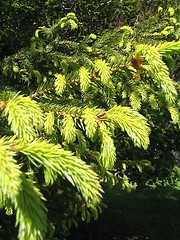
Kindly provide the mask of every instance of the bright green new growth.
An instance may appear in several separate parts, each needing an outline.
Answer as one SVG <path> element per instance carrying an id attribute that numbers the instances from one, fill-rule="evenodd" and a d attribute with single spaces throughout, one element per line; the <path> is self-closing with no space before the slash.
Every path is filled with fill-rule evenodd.
<path id="1" fill-rule="evenodd" d="M 158 109 L 158 103 L 154 94 L 150 94 L 149 99 L 150 107 L 151 105 L 152 109 Z"/>
<path id="2" fill-rule="evenodd" d="M 23 172 L 21 172 L 20 167 L 14 157 L 16 154 L 16 145 L 19 142 L 16 142 L 12 139 L 0 138 L 0 153 L 1 151 L 0 160 L 1 167 L 0 170 L 0 188 L 4 196 L 10 199 L 16 210 L 16 225 L 19 225 L 19 233 L 18 237 L 22 240 L 44 239 L 44 235 L 46 231 L 47 226 L 46 217 L 46 210 L 42 201 L 43 197 L 39 191 L 31 181 L 26 179 Z"/>
<path id="3" fill-rule="evenodd" d="M 158 84 L 158 85 L 162 90 L 168 103 L 174 103 L 177 97 L 177 92 L 173 82 L 170 78 L 169 75 L 169 70 L 165 63 L 163 62 L 161 54 L 159 52 L 164 50 L 167 47 L 172 45 L 159 46 L 159 49 L 153 46 L 140 44 L 142 45 L 137 45 L 135 52 L 136 57 L 137 56 L 144 56 L 146 61 L 150 65 L 143 65 L 143 66 L 148 72 L 152 77 L 154 82 Z M 172 51 L 171 46 L 169 49 L 170 53 Z M 174 47 L 175 45 L 173 42 L 172 46 Z M 168 53 L 168 47 L 167 49 L 166 53 L 167 51 Z"/>
<path id="4" fill-rule="evenodd" d="M 116 160 L 116 150 L 115 148 L 113 138 L 112 140 L 111 135 L 106 127 L 104 123 L 101 123 L 99 129 L 99 133 L 101 140 L 101 147 L 100 158 L 98 159 L 99 163 L 100 167 L 101 165 L 102 172 L 106 172 L 108 170 L 112 169 Z"/>
<path id="5" fill-rule="evenodd" d="M 149 143 L 149 137 L 150 129 L 147 122 L 147 119 L 143 116 L 137 112 L 128 107 L 114 106 L 116 107 L 114 107 L 108 111 L 106 113 L 107 118 L 110 119 L 110 120 L 124 131 L 126 131 L 129 136 L 133 141 L 135 146 L 142 147 L 147 150 Z"/>
<path id="6" fill-rule="evenodd" d="M 54 124 L 54 114 L 51 112 L 47 112 L 49 113 L 46 113 L 44 125 L 44 129 L 47 135 L 49 135 L 53 134 L 54 130 L 54 126 L 53 128 Z"/>
<path id="7" fill-rule="evenodd" d="M 141 95 L 139 93 L 134 91 L 134 92 L 131 93 L 129 97 L 131 105 L 134 110 L 140 110 L 141 106 L 141 100 L 139 95 Z"/>
<path id="8" fill-rule="evenodd" d="M 56 78 L 54 85 L 55 86 L 55 90 L 58 95 L 63 93 L 64 90 L 66 86 L 66 80 L 64 75 L 60 74 L 54 74 L 54 75 Z"/>
<path id="9" fill-rule="evenodd" d="M 95 69 L 99 74 L 101 81 L 104 85 L 108 85 L 110 81 L 111 76 L 111 72 L 110 68 L 106 62 L 103 60 L 99 59 L 95 61 Z"/>
<path id="10" fill-rule="evenodd" d="M 90 84 L 90 73 L 88 69 L 86 69 L 83 65 L 79 70 L 80 83 L 80 87 L 82 92 L 86 92 Z"/>
<path id="11" fill-rule="evenodd" d="M 37 131 L 42 125 L 42 111 L 38 105 L 37 106 L 36 102 L 31 100 L 30 97 L 26 97 L 19 95 L 20 96 L 16 95 L 13 99 L 8 99 L 6 107 L 4 111 L 8 119 L 8 124 L 10 125 L 11 129 L 18 138 L 28 142 L 33 140 L 36 136 L 37 135 Z"/>
<path id="12" fill-rule="evenodd" d="M 173 41 L 171 42 L 165 42 L 160 44 L 156 46 L 156 48 L 160 54 L 165 55 L 175 54 L 179 54 L 180 52 L 180 41 L 175 42 Z"/>
<path id="13" fill-rule="evenodd" d="M 65 141 L 68 143 L 71 143 L 75 141 L 76 139 L 76 131 L 75 124 L 73 118 L 69 115 L 67 115 L 67 117 L 66 115 L 62 121 L 62 128 L 61 132 Z"/>
<path id="14" fill-rule="evenodd" d="M 2 191 L 3 196 L 11 200 L 15 207 L 16 211 L 16 225 L 19 225 L 19 239 L 44 239 L 44 235 L 46 231 L 46 210 L 42 201 L 44 199 L 42 195 L 30 180 L 26 179 L 24 175 L 20 170 L 20 168 L 14 158 L 18 153 L 22 153 L 36 166 L 40 165 L 44 167 L 45 180 L 47 184 L 53 184 L 56 180 L 58 175 L 66 179 L 79 190 L 87 203 L 89 207 L 97 205 L 100 202 L 102 190 L 97 175 L 85 162 L 73 155 L 70 151 L 66 151 L 58 146 L 41 140 L 36 140 L 28 144 L 18 141 L 1 138 L 0 141 L 0 152 L 1 150 L 0 161 L 1 166 L 0 173 L 0 188 Z"/>
<path id="15" fill-rule="evenodd" d="M 52 173 L 57 172 L 61 176 L 66 179 L 81 192 L 84 198 L 89 205 L 95 205 L 100 202 L 102 190 L 100 185 L 98 181 L 98 177 L 96 173 L 91 170 L 90 166 L 86 165 L 82 160 L 73 155 L 70 151 L 66 151 L 58 146 L 59 145 L 54 145 L 46 141 L 36 140 L 31 143 L 27 145 L 23 145 L 19 147 L 18 151 L 26 155 L 31 162 L 36 165 L 41 164 L 47 169 L 51 169 L 53 172 L 50 172 L 50 175 L 45 178 L 51 179 L 50 182 L 55 181 L 52 179 Z M 47 171 L 44 173 L 49 174 Z"/>
<path id="16" fill-rule="evenodd" d="M 97 127 L 98 127 L 97 124 L 97 118 L 95 109 L 87 108 L 83 110 L 83 114 L 82 116 L 84 120 L 86 131 L 86 135 L 91 139 L 93 139 L 96 133 Z"/>
<path id="17" fill-rule="evenodd" d="M 180 114 L 177 108 L 173 107 L 174 106 L 169 106 L 168 109 L 170 113 L 172 120 L 174 124 L 178 124 L 180 128 Z"/>

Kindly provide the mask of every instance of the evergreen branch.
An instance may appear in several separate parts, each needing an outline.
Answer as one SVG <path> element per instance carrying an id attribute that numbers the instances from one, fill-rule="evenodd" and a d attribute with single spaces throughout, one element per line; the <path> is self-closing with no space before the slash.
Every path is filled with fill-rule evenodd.
<path id="1" fill-rule="evenodd" d="M 26 141 L 31 141 L 36 135 L 36 130 L 40 128 L 42 125 L 42 112 L 38 105 L 37 106 L 36 102 L 31 100 L 30 97 L 24 97 L 20 95 L 15 97 L 7 102 L 5 110 L 4 109 L 5 114 L 8 118 L 8 124 L 10 125 L 11 129 L 16 135 L 19 138 L 21 138 Z"/>
<path id="2" fill-rule="evenodd" d="M 53 124 L 54 126 L 54 113 L 52 112 L 47 112 L 46 115 L 44 124 L 44 128 L 47 135 L 51 135 L 54 131 Z"/>
<path id="3" fill-rule="evenodd" d="M 67 81 L 67 85 L 69 85 L 80 82 L 80 79 L 74 79 Z"/>
<path id="4" fill-rule="evenodd" d="M 148 101 L 149 99 L 149 103 L 153 110 L 154 108 L 155 110 L 158 109 L 158 103 L 156 99 L 154 94 L 150 94 L 149 97 Z"/>
<path id="5" fill-rule="evenodd" d="M 100 202 L 102 190 L 98 180 L 98 177 L 95 172 L 91 170 L 90 166 L 85 164 L 82 160 L 73 155 L 70 151 L 66 151 L 62 149 L 57 145 L 54 145 L 46 141 L 37 140 L 27 145 L 22 145 L 19 149 L 20 152 L 27 156 L 30 161 L 35 164 L 38 163 L 42 164 L 45 168 L 49 168 L 56 172 L 64 178 L 68 180 L 73 186 L 77 187 L 78 191 L 80 191 L 87 203 L 91 205 L 95 205 Z"/>
<path id="6" fill-rule="evenodd" d="M 11 144 L 8 140 L 4 138 L 0 138 L 0 166 L 1 164 L 0 173 L 0 182 L 2 190 L 4 195 L 6 195 L 11 199 L 13 200 L 14 196 L 16 196 L 18 193 L 21 182 L 20 175 L 21 177 L 21 172 L 19 167 L 17 164 L 15 158 L 14 160 L 15 152 L 11 151 Z"/>
<path id="7" fill-rule="evenodd" d="M 177 97 L 177 92 L 174 83 L 170 78 L 169 76 L 169 72 L 168 68 L 164 62 L 162 61 L 162 57 L 158 51 L 154 46 L 140 44 L 136 46 L 135 54 L 138 56 L 143 55 L 148 63 L 150 65 L 148 66 L 143 65 L 143 68 L 145 68 L 162 89 L 163 92 L 168 103 L 174 103 Z"/>
<path id="8" fill-rule="evenodd" d="M 180 54 L 180 41 L 175 42 L 173 41 L 171 42 L 165 42 L 160 44 L 156 46 L 157 51 L 161 54 L 163 55 L 167 55 L 172 54 L 170 55 L 176 54 Z"/>
<path id="9" fill-rule="evenodd" d="M 135 87 L 136 92 L 140 95 L 143 102 L 145 102 L 147 100 L 149 87 L 147 84 L 142 84 L 144 85 L 139 85 Z"/>
<path id="10" fill-rule="evenodd" d="M 97 119 L 99 118 L 97 118 L 95 109 L 89 108 L 87 108 L 83 110 L 82 117 L 84 120 L 84 121 L 86 128 L 86 133 L 87 137 L 90 137 L 88 138 L 93 139 L 96 132 L 98 126 L 97 123 Z"/>
<path id="11" fill-rule="evenodd" d="M 58 177 L 58 173 L 49 168 L 44 168 L 44 175 L 45 183 L 48 185 L 53 185 L 57 179 Z"/>
<path id="12" fill-rule="evenodd" d="M 78 142 L 78 147 L 76 151 L 77 151 L 77 154 L 81 155 L 85 153 L 86 150 L 87 152 L 87 143 L 84 135 L 83 132 L 78 129 L 76 129 L 76 134 Z"/>
<path id="13" fill-rule="evenodd" d="M 105 85 L 107 85 L 109 83 L 111 76 L 111 70 L 107 63 L 103 60 L 99 59 L 95 61 L 95 70 L 99 73 L 101 80 L 101 82 Z"/>
<path id="14" fill-rule="evenodd" d="M 61 132 L 64 138 L 64 139 L 67 143 L 71 143 L 75 141 L 76 139 L 76 130 L 74 121 L 71 115 L 69 114 L 68 114 L 63 118 L 62 123 L 62 125 Z"/>
<path id="15" fill-rule="evenodd" d="M 8 200 L 7 196 L 3 194 L 1 187 L 0 185 L 0 210 L 4 208 L 8 205 Z"/>
<path id="16" fill-rule="evenodd" d="M 91 76 L 90 78 L 90 73 L 88 69 L 86 69 L 83 65 L 79 70 L 80 83 L 80 87 L 82 92 L 86 92 L 90 84 L 90 80 Z"/>
<path id="17" fill-rule="evenodd" d="M 21 175 L 21 183 L 20 190 L 16 198 L 17 198 L 17 202 L 15 202 L 15 207 L 17 210 L 16 222 L 16 226 L 20 225 L 19 226 L 19 231 L 18 236 L 20 240 L 32 240 L 36 239 L 43 240 L 46 232 L 47 230 L 47 222 L 46 209 L 42 201 L 43 200 L 45 200 L 43 196 L 40 192 L 38 188 L 36 188 L 32 182 L 24 177 L 24 175 Z"/>
<path id="18" fill-rule="evenodd" d="M 71 48 L 77 48 L 79 44 L 79 43 L 72 41 L 67 40 L 63 40 L 61 41 L 55 41 L 56 44 L 61 45 L 66 45 Z"/>
<path id="19" fill-rule="evenodd" d="M 63 111 L 49 110 L 44 110 L 45 112 L 54 114 L 56 116 L 60 116 L 65 117 L 69 115 L 70 116 L 73 118 L 81 118 L 81 114 L 72 113 Z"/>
<path id="20" fill-rule="evenodd" d="M 180 114 L 177 108 L 176 108 L 172 106 L 168 106 L 168 109 L 171 116 L 171 118 L 174 124 L 178 124 L 180 128 Z"/>
<path id="21" fill-rule="evenodd" d="M 53 92 L 55 90 L 59 91 L 58 90 L 58 81 L 57 83 L 56 81 L 55 86 L 49 87 L 39 91 L 35 93 L 30 96 L 32 100 L 33 99 L 34 99 L 42 96 L 47 93 Z M 74 80 L 70 80 L 66 82 L 66 85 L 70 85 L 75 83 L 80 82 L 80 79 L 72 79 Z M 61 93 L 63 93 L 61 92 L 65 89 L 65 85 L 63 83 L 63 87 L 61 90 L 62 85 L 59 89 Z M 59 93 L 60 92 L 56 93 L 59 94 Z"/>
<path id="22" fill-rule="evenodd" d="M 150 129 L 147 122 L 146 118 L 137 112 L 128 107 L 114 106 L 116 107 L 114 107 L 107 111 L 105 117 L 113 122 L 124 131 L 126 131 L 129 136 L 133 141 L 135 146 L 142 147 L 147 150 L 149 143 L 149 137 Z"/>
<path id="23" fill-rule="evenodd" d="M 81 78 L 76 78 L 71 80 L 65 81 L 64 77 L 60 74 L 55 74 L 56 79 L 55 84 L 55 85 L 44 89 L 37 92 L 31 95 L 31 99 L 35 99 L 42 96 L 47 93 L 53 92 L 55 90 L 58 95 L 62 93 L 64 93 L 63 92 L 66 86 L 74 84 L 80 82 L 80 87 L 82 92 L 88 91 L 87 90 L 91 81 L 95 81 L 97 77 L 98 73 L 96 70 L 92 73 L 94 74 L 90 74 L 89 70 L 82 66 L 79 70 L 79 77 Z M 104 82 L 103 84 L 108 85 L 111 87 L 113 87 L 111 82 L 107 80 L 111 77 L 110 76 L 111 72 L 116 72 L 120 70 L 124 67 L 127 67 L 132 63 L 130 62 L 127 63 L 123 65 L 120 65 L 116 67 L 109 68 L 105 62 L 105 68 L 107 67 L 106 73 L 104 73 L 102 74 L 102 78 Z M 99 64 L 97 59 L 96 65 L 97 64 Z M 99 60 L 100 61 L 104 62 L 105 61 Z M 62 77 L 62 79 L 60 79 L 61 77 Z"/>
<path id="24" fill-rule="evenodd" d="M 17 92 L 12 91 L 12 89 L 10 88 L 5 88 L 5 89 L 0 91 L 0 99 L 1 105 L 3 109 L 6 107 L 6 102 L 11 99 L 17 96 Z"/>
<path id="25" fill-rule="evenodd" d="M 55 87 L 56 94 L 60 95 L 61 94 L 62 94 L 66 86 L 66 80 L 64 75 L 60 74 L 56 73 L 58 74 L 54 74 L 54 75 L 56 78 L 54 85 Z"/>
<path id="26" fill-rule="evenodd" d="M 130 95 L 130 98 L 129 96 L 131 107 L 135 110 L 139 110 L 141 106 L 141 100 L 139 95 L 140 94 L 136 92 L 132 92 Z"/>
<path id="27" fill-rule="evenodd" d="M 26 179 L 21 171 L 19 166 L 14 158 L 15 152 L 11 150 L 14 149 L 14 145 L 15 143 L 13 139 L 9 140 L 5 138 L 0 138 L 0 166 L 1 164 L 0 172 L 0 187 L 4 195 L 10 199 L 14 205 L 16 210 L 16 225 L 19 225 L 19 234 L 18 236 L 20 240 L 30 240 L 39 239 L 39 240 L 43 239 L 47 227 L 46 218 L 45 208 L 43 203 L 41 199 L 43 199 L 42 195 L 39 191 L 30 181 Z"/>
<path id="28" fill-rule="evenodd" d="M 99 125 L 99 133 L 101 141 L 101 147 L 100 156 L 98 160 L 99 163 L 101 167 L 102 172 L 112 169 L 116 160 L 116 150 L 115 148 L 113 138 L 112 140 L 111 135 L 110 133 L 103 122 Z"/>
<path id="29" fill-rule="evenodd" d="M 32 100 L 41 96 L 47 93 L 51 92 L 55 90 L 55 86 L 51 87 L 49 87 L 45 89 L 39 91 L 35 93 L 30 96 Z"/>

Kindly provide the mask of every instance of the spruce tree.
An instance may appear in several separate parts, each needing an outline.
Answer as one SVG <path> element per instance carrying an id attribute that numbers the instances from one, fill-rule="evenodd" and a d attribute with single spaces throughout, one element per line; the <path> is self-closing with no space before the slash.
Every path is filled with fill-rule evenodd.
<path id="1" fill-rule="evenodd" d="M 46 234 L 51 232 L 50 224 L 47 219 L 47 212 L 55 204 L 55 210 L 59 208 L 53 200 L 66 196 L 64 219 L 61 223 L 64 230 L 76 224 L 75 216 L 80 213 L 82 220 L 89 222 L 91 217 L 97 219 L 98 215 L 102 210 L 102 196 L 103 190 L 100 182 L 108 182 L 111 186 L 120 181 L 122 187 L 132 186 L 125 172 L 127 163 L 119 159 L 119 142 L 129 148 L 147 150 L 150 143 L 150 131 L 153 126 L 150 113 L 159 109 L 166 109 L 171 117 L 172 121 L 176 126 L 180 126 L 179 105 L 179 83 L 174 81 L 170 76 L 170 69 L 174 62 L 172 55 L 178 56 L 180 51 L 179 30 L 179 22 L 173 15 L 172 8 L 166 13 L 171 16 L 163 18 L 161 9 L 159 9 L 159 15 L 149 20 L 152 31 L 147 30 L 147 23 L 138 27 L 123 26 L 112 31 L 108 30 L 100 37 L 92 33 L 82 39 L 73 40 L 73 31 L 78 31 L 78 19 L 74 13 L 69 13 L 49 27 L 40 26 L 31 39 L 30 46 L 21 50 L 12 56 L 5 57 L 1 63 L 0 108 L 1 112 L 0 139 L 0 199 L 2 208 L 15 210 L 16 216 L 16 224 L 19 228 L 18 239 L 45 239 Z M 147 166 L 152 169 L 150 161 L 146 160 L 135 163 L 140 171 Z M 116 174 L 116 162 L 120 165 L 120 175 Z M 59 223 L 56 219 L 55 226 Z"/>

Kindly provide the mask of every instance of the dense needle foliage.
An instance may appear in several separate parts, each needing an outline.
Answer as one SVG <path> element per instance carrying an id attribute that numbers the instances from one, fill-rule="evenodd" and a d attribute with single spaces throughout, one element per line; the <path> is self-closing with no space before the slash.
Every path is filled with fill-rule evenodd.
<path id="1" fill-rule="evenodd" d="M 101 183 L 105 182 L 112 186 L 119 182 L 122 189 L 140 187 L 144 187 L 149 183 L 153 184 L 170 178 L 167 184 L 172 184 L 176 177 L 172 178 L 172 170 L 176 163 L 173 153 L 178 151 L 180 118 L 179 111 L 180 107 L 178 73 L 176 67 L 179 61 L 180 45 L 179 35 L 180 26 L 178 17 L 172 8 L 165 10 L 159 7 L 157 15 L 150 18 L 140 25 L 130 26 L 124 25 L 111 30 L 107 30 L 101 34 L 90 33 L 84 36 L 72 37 L 78 35 L 79 21 L 76 15 L 72 11 L 47 26 L 39 26 L 31 38 L 29 45 L 12 55 L 6 56 L 1 60 L 0 111 L 0 164 L 0 207 L 6 209 L 7 214 L 16 214 L 16 224 L 19 228 L 18 238 L 30 240 L 50 238 L 66 231 L 73 225 L 77 225 L 79 216 L 84 221 L 89 222 L 91 218 L 97 219 L 103 208 L 102 197 L 103 191 Z"/>

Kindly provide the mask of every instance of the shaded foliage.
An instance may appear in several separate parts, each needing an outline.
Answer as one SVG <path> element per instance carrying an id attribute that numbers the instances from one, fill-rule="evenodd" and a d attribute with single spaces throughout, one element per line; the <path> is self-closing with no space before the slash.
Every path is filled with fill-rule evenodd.
<path id="1" fill-rule="evenodd" d="M 162 6 L 166 8 L 170 6 L 178 6 L 178 0 L 169 1 L 155 0 L 157 1 L 148 0 L 148 2 L 144 0 L 121 0 L 123 1 L 115 0 L 111 1 L 103 0 L 99 1 L 93 0 L 94 1 L 85 0 L 81 1 L 75 0 L 69 1 L 65 0 L 61 1 L 57 0 L 50 0 L 44 1 L 40 0 L 36 1 L 23 0 L 1 0 L 0 13 L 1 11 L 0 26 L 0 46 L 1 52 L 0 59 L 18 51 L 22 47 L 28 46 L 31 37 L 38 26 L 50 26 L 55 19 L 59 19 L 69 12 L 75 12 L 82 25 L 75 36 L 81 38 L 83 34 L 88 34 L 92 32 L 99 33 L 105 29 L 116 27 L 128 24 L 129 25 L 140 24 L 152 14 L 157 13 L 158 6 Z"/>
<path id="2" fill-rule="evenodd" d="M 179 223 L 179 219 L 180 211 L 179 213 L 180 191 L 173 188 L 164 187 L 160 187 L 156 189 L 152 189 L 137 191 L 133 191 L 129 193 L 125 192 L 119 190 L 118 186 L 106 193 L 105 197 L 105 201 L 108 207 L 108 208 L 104 210 L 102 214 L 97 221 L 87 224 L 81 224 L 77 230 L 73 229 L 70 236 L 66 238 L 69 240 L 72 239 L 82 240 L 86 238 L 88 240 L 92 239 L 97 240 L 101 239 L 110 240 L 108 239 L 127 240 L 135 239 L 140 240 L 169 240 L 171 239 L 178 240 L 180 236 Z"/>

